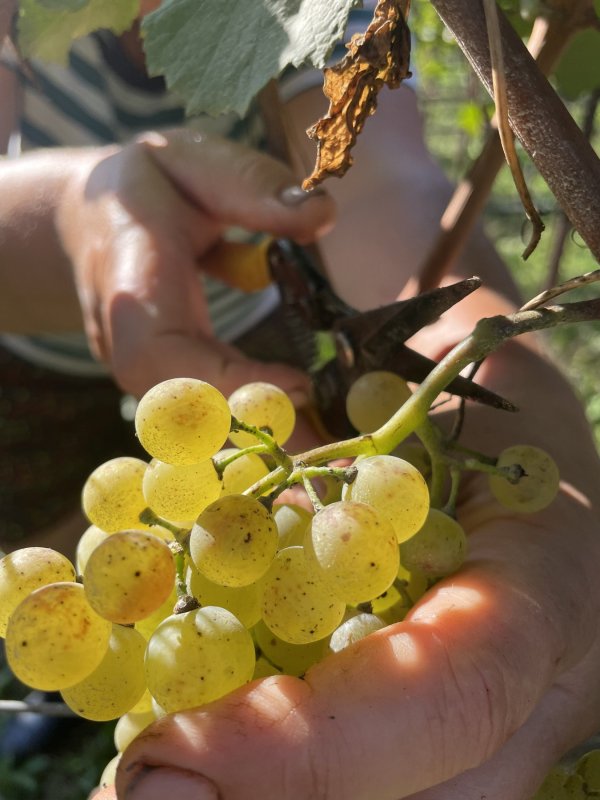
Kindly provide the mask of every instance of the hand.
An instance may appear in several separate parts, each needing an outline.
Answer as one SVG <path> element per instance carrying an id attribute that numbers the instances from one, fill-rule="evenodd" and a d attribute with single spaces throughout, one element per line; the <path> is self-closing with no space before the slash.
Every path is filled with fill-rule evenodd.
<path id="1" fill-rule="evenodd" d="M 294 238 L 304 244 L 332 225 L 333 202 L 321 192 L 313 196 L 290 192 L 295 204 L 286 204 L 294 178 L 286 167 L 265 156 L 217 138 L 205 137 L 184 130 L 165 134 L 150 134 L 123 148 L 109 148 L 85 162 L 68 185 L 58 215 L 60 234 L 73 266 L 87 334 L 96 357 L 107 363 L 120 386 L 138 396 L 159 381 L 184 374 L 206 380 L 227 394 L 240 385 L 256 379 L 277 383 L 295 398 L 307 392 L 309 381 L 302 373 L 282 365 L 268 365 L 249 360 L 231 346 L 214 339 L 198 271 L 211 272 L 211 256 L 227 225 Z"/>
<path id="2" fill-rule="evenodd" d="M 491 498 L 484 475 L 466 480 L 458 514 L 470 537 L 470 555 L 460 572 L 434 586 L 406 618 L 313 667 L 303 681 L 283 675 L 255 682 L 206 707 L 166 717 L 144 731 L 123 755 L 116 782 L 120 800 L 152 800 L 172 795 L 184 800 L 217 799 L 303 800 L 320 797 L 335 800 L 528 800 L 550 767 L 568 748 L 590 735 L 600 725 L 600 655 L 597 511 L 598 459 L 579 405 L 558 373 L 531 348 L 513 342 L 485 362 L 479 376 L 484 384 L 515 401 L 521 410 L 517 416 L 471 405 L 461 441 L 491 455 L 513 442 L 542 445 L 558 461 L 563 481 L 560 495 L 546 511 L 527 516 L 508 513 Z M 116 796 L 108 789 L 98 800 Z"/>

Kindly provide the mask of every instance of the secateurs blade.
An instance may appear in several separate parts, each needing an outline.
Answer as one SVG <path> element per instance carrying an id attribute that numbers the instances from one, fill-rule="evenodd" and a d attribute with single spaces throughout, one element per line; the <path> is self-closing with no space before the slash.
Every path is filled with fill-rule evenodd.
<path id="1" fill-rule="evenodd" d="M 389 370 L 412 382 L 421 383 L 437 363 L 408 347 L 404 342 L 423 327 L 432 323 L 445 311 L 479 287 L 479 278 L 470 278 L 445 287 L 438 288 L 410 299 L 396 302 L 362 313 L 345 303 L 333 290 L 327 280 L 312 262 L 306 250 L 287 240 L 274 240 L 267 251 L 271 274 L 280 291 L 290 345 L 295 349 L 297 359 L 312 376 L 318 408 L 328 432 L 336 436 L 347 436 L 355 433 L 345 412 L 345 398 L 350 385 L 363 373 L 375 370 Z M 510 402 L 470 380 L 459 375 L 447 386 L 447 392 L 505 410 L 517 410 Z"/>

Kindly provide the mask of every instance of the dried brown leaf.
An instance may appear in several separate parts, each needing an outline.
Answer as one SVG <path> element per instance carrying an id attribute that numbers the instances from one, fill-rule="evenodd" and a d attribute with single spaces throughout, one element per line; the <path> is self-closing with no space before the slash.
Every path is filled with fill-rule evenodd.
<path id="1" fill-rule="evenodd" d="M 324 92 L 330 103 L 327 113 L 307 131 L 308 136 L 317 141 L 318 150 L 316 163 L 312 173 L 303 183 L 303 189 L 312 189 L 330 175 L 341 177 L 352 164 L 351 150 L 367 119 L 376 109 L 378 92 L 385 85 L 394 89 L 409 75 L 410 36 L 406 20 L 411 0 L 378 0 L 371 23 L 363 34 L 355 34 L 347 45 L 348 53 L 340 63 L 324 71 Z"/>

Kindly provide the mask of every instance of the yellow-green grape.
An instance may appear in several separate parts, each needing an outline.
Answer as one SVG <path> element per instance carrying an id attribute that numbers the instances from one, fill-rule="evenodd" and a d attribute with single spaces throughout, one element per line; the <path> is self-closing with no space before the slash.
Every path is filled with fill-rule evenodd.
<path id="1" fill-rule="evenodd" d="M 501 476 L 491 475 L 489 479 L 490 488 L 495 497 L 502 505 L 511 510 L 528 513 L 539 511 L 549 505 L 558 493 L 560 477 L 556 464 L 549 454 L 539 448 L 527 445 L 516 445 L 503 450 L 497 461 L 497 467 L 508 467 L 518 464 L 525 473 L 515 484 Z"/>
<path id="2" fill-rule="evenodd" d="M 118 753 L 122 753 L 137 736 L 146 728 L 157 719 L 152 709 L 143 713 L 139 713 L 129 712 L 121 717 L 115 726 L 114 735 L 114 742 Z"/>
<path id="3" fill-rule="evenodd" d="M 236 587 L 224 586 L 213 582 L 197 571 L 194 567 L 190 567 L 187 576 L 187 588 L 191 595 L 203 606 L 218 606 L 226 609 L 235 615 L 245 627 L 250 628 L 260 620 L 261 616 L 262 584 L 260 580 L 246 586 Z"/>
<path id="4" fill-rule="evenodd" d="M 139 531 L 125 531 L 111 536 L 94 550 L 87 563 L 83 579 L 86 594 L 92 607 L 104 618 L 123 625 L 133 623 L 148 616 L 164 602 L 171 592 L 175 582 L 175 567 L 173 557 L 167 544 L 152 534 Z"/>
<path id="5" fill-rule="evenodd" d="M 367 613 L 360 613 L 346 619 L 333 633 L 330 638 L 329 647 L 332 652 L 338 652 L 372 633 L 385 627 L 386 625 L 385 621 L 373 614 Z"/>
<path id="6" fill-rule="evenodd" d="M 221 483 L 211 459 L 195 464 L 180 466 L 168 464 L 154 458 L 147 467 L 143 479 L 143 493 L 147 504 L 157 514 L 171 520 L 195 520 L 201 511 L 221 495 Z"/>
<path id="7" fill-rule="evenodd" d="M 600 796 L 600 749 L 595 749 L 586 753 L 577 761 L 576 768 L 577 774 L 581 776 L 589 791 Z"/>
<path id="8" fill-rule="evenodd" d="M 375 431 L 388 421 L 412 394 L 405 380 L 393 372 L 381 370 L 364 373 L 350 386 L 346 399 L 346 409 L 348 417 L 353 426 L 361 433 L 371 433 Z"/>
<path id="9" fill-rule="evenodd" d="M 449 575 L 458 570 L 464 561 L 467 549 L 467 538 L 463 527 L 454 519 L 440 510 L 431 508 L 421 529 L 409 539 L 400 545 L 400 557 L 403 564 L 409 572 L 418 572 L 432 578 Z"/>
<path id="10" fill-rule="evenodd" d="M 541 785 L 531 800 L 567 800 L 571 796 L 567 794 L 566 784 L 569 774 L 561 766 L 557 766 L 550 771 Z M 585 794 L 582 799 L 584 800 Z"/>
<path id="11" fill-rule="evenodd" d="M 223 472 L 221 495 L 236 494 L 240 494 L 269 473 L 269 469 L 261 457 L 255 453 L 247 453 L 228 464 Z M 238 451 L 238 448 L 228 448 L 219 452 L 216 457 L 219 458 L 224 458 Z"/>
<path id="12" fill-rule="evenodd" d="M 93 672 L 80 682 L 61 691 L 64 702 L 81 717 L 96 721 L 106 721 L 118 718 L 129 711 L 141 698 L 146 688 L 144 673 L 144 658 L 146 643 L 144 637 L 133 628 L 114 624 L 106 653 L 103 659 Z"/>
<path id="13" fill-rule="evenodd" d="M 417 468 L 403 459 L 388 455 L 377 455 L 362 459 L 356 463 L 357 473 L 355 480 L 350 484 L 345 484 L 342 493 L 343 499 L 367 503 L 372 506 L 393 525 L 399 544 L 411 537 L 424 524 L 429 508 L 429 492 L 425 480 Z"/>
<path id="14" fill-rule="evenodd" d="M 18 679 L 29 686 L 44 691 L 52 691 L 64 689 L 82 680 L 94 670 L 102 660 L 106 652 L 112 628 L 111 623 L 97 615 L 90 605 L 81 584 L 72 582 L 60 582 L 47 585 L 37 590 L 24 599 L 10 616 L 6 634 L 6 652 L 8 664 Z"/>
<path id="15" fill-rule="evenodd" d="M 200 463 L 212 457 L 223 445 L 229 434 L 231 415 L 226 399 L 218 390 L 206 382 L 191 378 L 174 378 L 158 384 L 148 391 L 141 399 L 136 410 L 135 425 L 140 442 L 151 456 L 167 463 L 181 465 Z"/>
<path id="16" fill-rule="evenodd" d="M 174 613 L 174 609 L 178 599 L 177 591 L 175 582 L 168 596 L 152 613 L 135 623 L 135 628 L 148 640 L 161 622 Z"/>
<path id="17" fill-rule="evenodd" d="M 279 671 L 285 674 L 299 677 L 305 674 L 310 667 L 323 659 L 329 653 L 329 638 L 324 638 L 304 644 L 294 644 L 284 641 L 275 634 L 261 621 L 253 629 L 253 633 L 257 646 L 266 659 Z"/>
<path id="18" fill-rule="evenodd" d="M 276 667 L 272 664 L 263 656 L 259 656 L 257 659 L 253 676 L 253 680 L 269 677 L 282 674 L 281 670 Z"/>
<path id="19" fill-rule="evenodd" d="M 305 537 L 305 550 L 307 561 L 312 564 L 339 599 L 352 604 L 363 602 L 378 596 L 391 585 L 397 574 L 399 563 L 398 543 L 392 525 L 371 506 L 365 503 L 350 501 L 340 501 L 324 507 L 315 515 Z"/>
<path id="20" fill-rule="evenodd" d="M 139 515 L 147 506 L 142 489 L 142 482 L 147 464 L 140 459 L 125 456 L 115 458 L 102 464 L 91 473 L 84 485 L 82 496 L 83 509 L 90 522 L 108 533 L 112 533 L 128 529 L 141 529 L 147 527 L 140 522 Z"/>
<path id="21" fill-rule="evenodd" d="M 90 555 L 96 547 L 111 535 L 94 525 L 90 525 L 82 535 L 79 540 L 76 547 L 76 562 L 77 574 L 82 575 Z"/>
<path id="22" fill-rule="evenodd" d="M 412 607 L 425 593 L 430 585 L 428 579 L 424 574 L 410 572 L 400 563 L 395 581 L 386 592 L 369 602 L 371 612 L 385 621 L 387 625 L 403 620 L 407 613 Z"/>
<path id="23" fill-rule="evenodd" d="M 190 537 L 190 551 L 195 567 L 211 581 L 227 586 L 245 586 L 255 582 L 265 574 L 277 550 L 278 538 L 277 529 L 272 516 L 260 502 L 248 496 L 239 494 L 224 496 L 215 501 L 200 514 L 192 529 Z"/>
<path id="24" fill-rule="evenodd" d="M 306 644 L 329 636 L 341 622 L 345 611 L 345 603 L 334 596 L 330 587 L 316 571 L 313 563 L 307 559 L 303 547 L 288 547 L 278 552 L 264 580 L 262 612 L 263 620 L 269 629 L 283 640 L 295 644 Z"/>
<path id="25" fill-rule="evenodd" d="M 111 759 L 106 765 L 102 773 L 98 784 L 98 788 L 103 789 L 114 785 L 116 777 L 116 772 L 122 755 L 119 753 Z"/>
<path id="26" fill-rule="evenodd" d="M 236 617 L 225 609 L 208 606 L 197 610 L 171 616 L 161 623 L 148 643 L 145 668 L 147 684 L 154 698 L 169 713 L 195 707 L 216 700 L 251 680 L 255 665 L 255 650 L 251 635 Z"/>
<path id="27" fill-rule="evenodd" d="M 228 399 L 229 406 L 232 415 L 241 421 L 259 428 L 267 428 L 278 444 L 282 445 L 287 441 L 294 429 L 296 417 L 294 407 L 288 395 L 278 387 L 272 384 L 261 382 L 255 382 L 243 386 L 236 390 Z M 257 439 L 253 435 L 242 432 L 231 432 L 230 439 L 236 447 L 243 448 L 257 444 Z"/>
<path id="28" fill-rule="evenodd" d="M 281 504 L 273 508 L 273 516 L 278 530 L 279 538 L 279 549 L 291 546 L 299 546 L 303 545 L 305 534 L 312 520 L 314 515 L 304 508 L 294 504 Z"/>
<path id="29" fill-rule="evenodd" d="M 0 561 L 0 636 L 5 637 L 9 617 L 19 604 L 23 600 L 32 592 L 50 583 L 76 581 L 75 569 L 69 560 L 63 555 L 51 549 L 43 547 L 26 547 L 5 555 Z"/>

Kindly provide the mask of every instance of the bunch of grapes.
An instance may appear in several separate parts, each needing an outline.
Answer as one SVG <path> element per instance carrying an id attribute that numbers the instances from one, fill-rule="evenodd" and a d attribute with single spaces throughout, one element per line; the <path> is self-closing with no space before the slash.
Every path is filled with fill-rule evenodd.
<path id="1" fill-rule="evenodd" d="M 315 663 L 390 624 L 398 623 L 435 581 L 458 570 L 466 556 L 467 538 L 454 512 L 455 490 L 443 507 L 432 507 L 428 479 L 432 469 L 430 454 L 419 445 L 402 443 L 397 454 L 369 452 L 371 436 L 412 394 L 404 382 L 390 373 L 372 373 L 360 379 L 348 395 L 348 414 L 359 431 L 354 462 L 346 466 L 329 466 L 336 447 L 321 448 L 293 458 L 283 448 L 295 427 L 295 409 L 285 393 L 271 384 L 255 383 L 242 387 L 228 399 L 206 382 L 187 378 L 167 380 L 150 390 L 138 403 L 135 430 L 150 460 L 122 457 L 100 465 L 86 480 L 81 499 L 90 524 L 78 543 L 75 567 L 61 554 L 37 546 L 16 551 L 0 560 L 0 635 L 5 637 L 8 663 L 20 681 L 36 689 L 61 692 L 64 702 L 82 717 L 99 721 L 119 718 L 115 736 L 119 753 L 147 725 L 162 714 L 196 707 L 215 700 L 256 678 L 279 673 L 301 676 Z M 537 511 L 549 503 L 558 489 L 558 473 L 551 458 L 536 448 L 521 446 L 507 449 L 492 466 L 482 460 L 494 497 L 515 511 Z M 312 507 L 282 502 L 282 492 L 296 485 L 305 489 Z"/>

